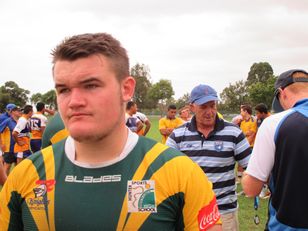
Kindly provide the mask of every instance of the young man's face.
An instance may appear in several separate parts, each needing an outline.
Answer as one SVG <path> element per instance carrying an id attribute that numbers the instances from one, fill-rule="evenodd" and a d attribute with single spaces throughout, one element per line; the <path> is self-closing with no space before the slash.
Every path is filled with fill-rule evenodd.
<path id="1" fill-rule="evenodd" d="M 249 113 L 245 110 L 241 108 L 240 110 L 240 114 L 244 119 L 248 114 Z"/>
<path id="2" fill-rule="evenodd" d="M 262 113 L 256 110 L 256 115 L 257 119 L 263 119 L 264 117 L 264 113 Z"/>
<path id="3" fill-rule="evenodd" d="M 134 88 L 134 81 L 131 76 L 126 78 L 119 83 L 114 72 L 111 67 L 110 60 L 102 55 L 92 55 L 86 58 L 82 58 L 72 61 L 60 60 L 55 63 L 54 70 L 54 78 L 57 94 L 57 101 L 62 119 L 70 134 L 74 139 L 80 142 L 85 141 L 98 141 L 104 138 L 121 126 L 124 126 L 124 102 L 129 100 L 132 96 Z M 127 81 L 133 81 L 128 84 Z"/>
<path id="4" fill-rule="evenodd" d="M 190 114 L 189 109 L 183 109 L 180 114 L 181 118 L 188 118 L 189 116 L 189 112 Z"/>
<path id="5" fill-rule="evenodd" d="M 192 104 L 191 109 L 195 114 L 197 125 L 198 127 L 198 125 L 202 127 L 204 126 L 207 127 L 214 126 L 216 118 L 217 110 L 216 102 L 214 101 L 210 101 L 206 103 L 201 105 Z"/>
<path id="6" fill-rule="evenodd" d="M 11 111 L 11 115 L 14 119 L 18 119 L 22 114 L 22 112 L 18 109 L 14 110 Z"/>
<path id="7" fill-rule="evenodd" d="M 176 109 L 169 109 L 167 113 L 167 117 L 170 119 L 175 119 L 176 115 L 176 111 L 177 113 Z"/>

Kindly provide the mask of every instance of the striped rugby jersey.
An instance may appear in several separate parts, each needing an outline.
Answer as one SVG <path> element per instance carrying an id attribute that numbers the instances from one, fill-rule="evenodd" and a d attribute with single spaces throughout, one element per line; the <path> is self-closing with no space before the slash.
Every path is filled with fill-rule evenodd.
<path id="1" fill-rule="evenodd" d="M 77 166 L 68 158 L 67 153 L 71 150 L 67 147 L 68 139 L 63 140 L 38 152 L 21 162 L 10 174 L 0 194 L 0 230 L 118 230 L 205 230 L 216 222 L 220 223 L 219 214 L 214 193 L 212 189 L 212 185 L 207 179 L 198 165 L 192 162 L 188 157 L 177 151 L 147 138 L 139 137 L 136 142 L 125 158 L 108 166 L 93 168 L 89 168 Z"/>
<path id="2" fill-rule="evenodd" d="M 209 179 L 213 184 L 213 188 L 216 195 L 218 205 L 220 213 L 223 214 L 234 211 L 236 210 L 238 206 L 236 193 L 235 174 L 235 167 L 236 161 L 244 168 L 247 166 L 251 151 L 249 143 L 242 132 L 237 126 L 221 119 L 216 115 L 215 129 L 205 138 L 203 134 L 197 131 L 195 116 L 191 121 L 174 130 L 168 139 L 166 145 L 181 151 L 187 155 L 203 169 Z"/>

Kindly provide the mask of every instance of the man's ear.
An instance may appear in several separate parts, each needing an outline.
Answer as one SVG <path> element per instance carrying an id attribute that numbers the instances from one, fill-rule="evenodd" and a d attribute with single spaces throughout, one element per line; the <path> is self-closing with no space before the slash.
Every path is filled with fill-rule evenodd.
<path id="1" fill-rule="evenodd" d="M 136 82 L 134 78 L 130 76 L 129 76 L 122 80 L 121 85 L 122 100 L 125 102 L 129 101 L 133 97 L 135 89 Z"/>
<path id="2" fill-rule="evenodd" d="M 189 104 L 190 108 L 190 111 L 194 113 L 195 113 L 195 105 L 192 103 Z"/>

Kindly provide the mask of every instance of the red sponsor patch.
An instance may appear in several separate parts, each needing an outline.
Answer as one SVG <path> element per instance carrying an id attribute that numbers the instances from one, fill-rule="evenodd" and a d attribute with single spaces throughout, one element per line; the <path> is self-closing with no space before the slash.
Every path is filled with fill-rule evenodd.
<path id="1" fill-rule="evenodd" d="M 46 185 L 47 191 L 47 192 L 51 192 L 49 191 L 53 190 L 54 186 L 56 182 L 56 181 L 52 179 L 53 180 L 37 180 L 35 183 L 38 185 Z"/>
<path id="2" fill-rule="evenodd" d="M 212 201 L 206 206 L 202 208 L 199 212 L 198 216 L 199 230 L 204 231 L 202 230 L 206 230 L 212 226 L 219 220 L 220 216 L 220 215 L 216 201 L 216 197 L 214 197 Z"/>

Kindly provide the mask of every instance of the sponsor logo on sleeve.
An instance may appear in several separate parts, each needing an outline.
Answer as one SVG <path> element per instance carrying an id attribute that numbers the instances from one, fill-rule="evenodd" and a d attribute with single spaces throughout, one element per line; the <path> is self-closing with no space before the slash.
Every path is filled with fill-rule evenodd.
<path id="1" fill-rule="evenodd" d="M 155 196 L 155 181 L 153 180 L 146 180 L 136 181 L 130 180 L 132 181 L 128 181 L 127 191 L 128 205 L 128 212 L 145 212 L 156 213 L 157 211 Z"/>
<path id="2" fill-rule="evenodd" d="M 202 208 L 199 212 L 198 216 L 199 230 L 201 231 L 206 230 L 212 226 L 219 220 L 220 216 L 220 215 L 216 201 L 216 200 L 215 196 L 214 199 L 206 206 Z"/>

